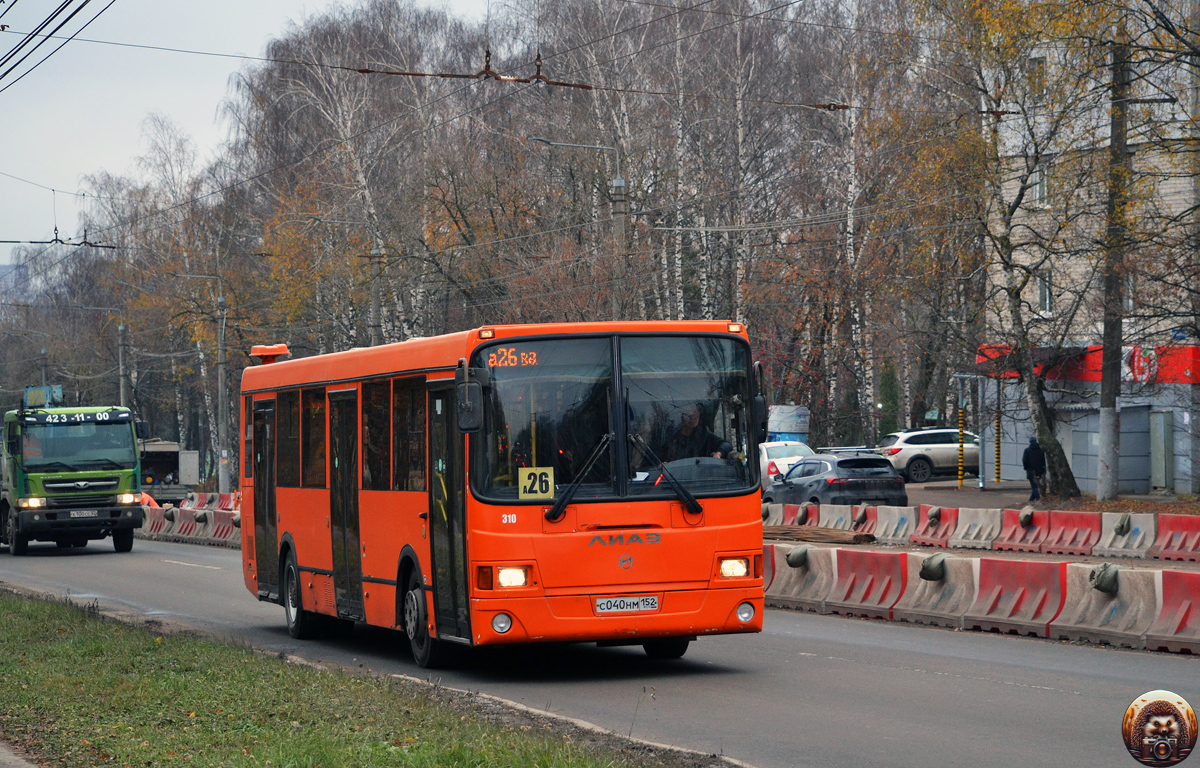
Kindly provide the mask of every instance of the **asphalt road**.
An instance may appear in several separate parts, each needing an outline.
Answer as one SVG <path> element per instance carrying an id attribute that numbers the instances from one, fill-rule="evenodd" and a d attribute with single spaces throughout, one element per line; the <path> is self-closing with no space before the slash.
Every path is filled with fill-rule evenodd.
<path id="1" fill-rule="evenodd" d="M 1120 721 L 1131 700 L 1150 689 L 1167 688 L 1200 705 L 1200 661 L 1189 656 L 1104 649 L 1040 640 L 769 610 L 762 635 L 703 638 L 678 662 L 650 662 L 639 649 L 574 646 L 499 649 L 472 654 L 458 668 L 430 673 L 414 666 L 400 633 L 360 627 L 346 639 L 297 642 L 287 635 L 281 607 L 259 603 L 242 586 L 239 551 L 137 540 L 132 553 L 116 555 L 107 541 L 81 551 L 34 544 L 21 559 L 0 553 L 0 581 L 146 618 L 177 622 L 269 649 L 378 672 L 440 678 L 445 685 L 484 692 L 651 741 L 730 756 L 762 768 L 793 766 L 1092 766 L 1136 766 L 1121 744 Z"/>

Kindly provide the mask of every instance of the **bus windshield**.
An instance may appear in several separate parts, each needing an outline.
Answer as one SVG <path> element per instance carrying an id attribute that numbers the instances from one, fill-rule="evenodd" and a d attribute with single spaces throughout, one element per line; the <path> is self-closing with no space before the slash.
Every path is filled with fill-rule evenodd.
<path id="1" fill-rule="evenodd" d="M 88 422 L 76 424 L 27 424 L 22 426 L 22 458 L 27 471 L 57 471 L 103 469 L 129 469 L 136 466 L 137 460 L 133 432 L 128 422 Z"/>
<path id="2" fill-rule="evenodd" d="M 581 338 L 523 341 L 479 348 L 471 364 L 489 371 L 484 431 L 473 441 L 472 487 L 479 497 L 545 504 L 573 481 L 581 481 L 573 501 L 595 500 L 625 496 L 674 498 L 672 484 L 663 480 L 661 466 L 694 494 L 743 492 L 756 484 L 757 464 L 748 461 L 749 354 L 746 344 L 730 338 L 675 336 L 626 336 Z M 611 432 L 617 438 L 605 444 L 602 438 Z M 589 467 L 584 466 L 599 446 L 599 451 Z"/>

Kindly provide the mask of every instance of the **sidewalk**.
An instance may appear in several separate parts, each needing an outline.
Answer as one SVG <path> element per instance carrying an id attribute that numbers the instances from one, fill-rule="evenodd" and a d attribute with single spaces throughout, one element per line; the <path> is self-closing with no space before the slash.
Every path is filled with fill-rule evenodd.
<path id="1" fill-rule="evenodd" d="M 37 768 L 36 764 L 27 760 L 9 748 L 4 742 L 0 742 L 0 768 Z"/>

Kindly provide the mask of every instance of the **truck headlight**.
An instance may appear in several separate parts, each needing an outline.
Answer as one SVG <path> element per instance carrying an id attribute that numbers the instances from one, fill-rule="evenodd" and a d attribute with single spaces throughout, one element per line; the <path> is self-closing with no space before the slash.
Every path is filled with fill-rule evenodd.
<path id="1" fill-rule="evenodd" d="M 497 581 L 500 587 L 522 587 L 527 585 L 527 569 L 523 567 L 503 567 L 498 569 L 497 576 Z"/>
<path id="2" fill-rule="evenodd" d="M 721 577 L 728 578 L 745 578 L 749 573 L 749 562 L 748 558 L 720 558 L 719 563 Z"/>
<path id="3" fill-rule="evenodd" d="M 130 493 L 119 494 L 118 501 L 121 504 L 133 504 L 140 501 L 140 496 Z"/>
<path id="4" fill-rule="evenodd" d="M 25 508 L 32 509 L 46 507 L 46 499 L 39 497 L 31 497 L 29 498 L 21 498 L 18 503 L 20 508 Z"/>

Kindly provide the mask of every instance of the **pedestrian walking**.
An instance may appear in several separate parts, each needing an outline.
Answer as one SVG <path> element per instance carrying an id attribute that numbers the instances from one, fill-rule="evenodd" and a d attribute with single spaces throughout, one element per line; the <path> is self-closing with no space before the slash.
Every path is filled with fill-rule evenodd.
<path id="1" fill-rule="evenodd" d="M 1046 469 L 1045 455 L 1043 450 L 1035 437 L 1029 437 L 1029 444 L 1023 452 L 1022 464 L 1031 485 L 1031 491 L 1030 502 L 1035 501 L 1041 498 L 1039 487 L 1039 482 Z"/>

